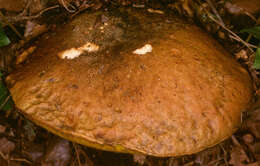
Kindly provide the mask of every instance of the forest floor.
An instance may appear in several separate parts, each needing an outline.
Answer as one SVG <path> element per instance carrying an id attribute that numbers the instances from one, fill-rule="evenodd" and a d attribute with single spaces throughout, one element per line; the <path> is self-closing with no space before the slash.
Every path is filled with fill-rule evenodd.
<path id="1" fill-rule="evenodd" d="M 153 166 L 204 166 L 208 165 L 217 166 L 260 166 L 260 114 L 259 87 L 260 83 L 259 78 L 257 59 L 257 53 L 260 55 L 260 48 L 257 52 L 257 46 L 260 42 L 260 30 L 252 27 L 256 27 L 260 25 L 260 5 L 258 0 L 246 0 L 250 3 L 242 3 L 238 0 L 234 2 L 228 2 L 224 0 L 181 0 L 172 2 L 169 0 L 162 0 L 161 3 L 155 1 L 141 0 L 137 1 L 123 0 L 117 1 L 63 0 L 0 0 L 0 22 L 5 33 L 9 38 L 12 43 L 0 49 L 0 96 L 0 166 L 29 166 L 33 165 L 52 166 L 130 166 L 138 165 Z M 110 5 L 119 5 L 131 7 L 151 9 L 152 12 L 168 11 L 175 12 L 185 19 L 187 19 L 197 24 L 223 44 L 232 54 L 250 73 L 254 83 L 255 97 L 255 104 L 248 111 L 243 114 L 243 122 L 241 128 L 228 139 L 217 145 L 196 154 L 177 157 L 158 158 L 149 156 L 144 160 L 136 158 L 129 154 L 122 154 L 98 150 L 87 147 L 62 139 L 43 129 L 35 125 L 27 119 L 15 109 L 10 99 L 10 95 L 3 93 L 7 90 L 4 86 L 4 77 L 10 73 L 15 63 L 22 63 L 30 53 L 30 50 L 25 49 L 31 42 L 36 40 L 40 35 L 56 28 L 60 24 L 69 20 L 79 13 L 85 10 L 98 10 Z M 243 29 L 247 29 L 246 33 L 238 33 Z"/>

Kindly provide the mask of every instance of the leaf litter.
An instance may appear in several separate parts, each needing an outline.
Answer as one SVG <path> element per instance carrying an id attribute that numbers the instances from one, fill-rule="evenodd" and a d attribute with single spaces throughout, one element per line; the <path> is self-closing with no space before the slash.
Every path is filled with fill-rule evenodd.
<path id="1" fill-rule="evenodd" d="M 134 162 L 132 155 L 100 151 L 70 142 L 53 135 L 47 131 L 34 125 L 24 118 L 13 106 L 6 88 L 2 79 L 0 79 L 0 102 L 1 106 L 0 113 L 0 166 L 12 165 L 17 166 L 37 165 L 50 166 L 68 165 L 69 166 L 99 166 L 112 165 L 129 166 L 133 165 L 162 166 L 179 166 L 212 165 L 229 166 L 227 165 L 240 166 L 260 166 L 260 108 L 257 105 L 244 115 L 245 120 L 240 130 L 235 133 L 231 138 L 213 147 L 193 155 L 166 158 L 146 157 L 145 160 L 142 156 L 139 163 Z M 45 13 L 53 12 L 62 5 L 65 12 L 73 13 L 72 17 L 80 12 L 89 8 L 99 9 L 103 4 L 99 1 L 94 2 L 90 1 L 77 0 L 73 1 L 69 0 L 60 0 L 56 3 L 45 3 L 32 13 L 30 13 L 30 4 L 34 3 L 29 1 L 25 8 L 18 16 L 7 16 L 8 20 L 13 24 L 24 22 L 22 25 L 26 33 L 24 41 L 34 39 L 51 28 L 44 21 L 40 22 L 42 15 L 44 18 Z M 230 40 L 238 49 L 233 51 L 234 53 L 243 50 L 238 56 L 237 60 L 242 60 L 241 63 L 251 69 L 250 70 L 255 73 L 255 82 L 259 81 L 259 74 L 254 68 L 258 69 L 259 63 L 259 47 L 255 53 L 255 61 L 252 61 L 252 57 L 249 50 L 244 48 L 243 43 L 250 40 L 243 40 L 242 44 L 236 43 L 241 40 L 231 35 L 224 39 Z M 130 6 L 128 5 L 147 7 L 154 10 L 163 11 L 160 4 L 155 2 L 148 4 L 146 0 L 141 0 L 133 4 L 130 0 L 124 0 L 117 2 L 111 1 L 112 4 Z M 177 1 L 183 10 L 179 10 L 178 5 L 172 3 L 168 4 L 168 8 L 174 8 L 181 12 L 189 11 L 187 16 L 195 16 L 192 12 L 194 11 L 194 7 L 198 1 L 183 0 L 185 1 Z M 219 6 L 224 4 L 222 0 L 208 1 L 209 3 L 200 4 L 200 7 L 208 5 L 206 15 L 213 10 L 213 14 L 220 14 L 217 18 L 224 18 L 222 13 L 218 13 Z M 251 33 L 253 37 L 258 38 L 259 34 L 258 27 L 243 29 L 241 32 Z M 5 46 L 10 43 L 9 39 L 1 30 L 0 36 Z M 260 102 L 258 95 L 259 87 L 256 82 L 256 100 Z M 227 31 L 231 31 L 230 26 L 224 25 Z M 246 45 L 251 49 L 256 49 L 249 43 Z M 219 24 L 227 23 L 225 19 L 222 19 Z M 209 32 L 212 33 L 213 28 L 211 27 Z M 216 22 L 215 26 L 220 27 Z M 238 29 L 236 34 L 240 34 Z M 28 43 L 24 42 L 23 46 Z M 254 15 L 250 14 L 250 18 Z M 3 77 L 1 72 L 0 76 Z"/>

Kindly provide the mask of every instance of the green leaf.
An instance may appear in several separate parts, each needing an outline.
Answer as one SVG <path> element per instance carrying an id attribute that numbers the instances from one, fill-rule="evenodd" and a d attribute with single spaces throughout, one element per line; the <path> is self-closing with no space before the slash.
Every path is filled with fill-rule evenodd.
<path id="1" fill-rule="evenodd" d="M 258 48 L 257 49 L 255 53 L 255 60 L 253 66 L 254 68 L 259 69 L 260 69 L 260 47 Z"/>
<path id="2" fill-rule="evenodd" d="M 10 40 L 9 39 L 5 34 L 2 28 L 1 23 L 0 25 L 0 47 L 5 46 L 9 44 L 10 44 Z"/>
<path id="3" fill-rule="evenodd" d="M 241 33 L 245 32 L 253 35 L 255 38 L 260 39 L 260 26 L 257 26 L 252 28 L 246 29 L 244 29 L 240 31 Z"/>
<path id="4" fill-rule="evenodd" d="M 11 110 L 13 107 L 13 103 L 11 99 L 10 95 L 7 88 L 5 86 L 4 82 L 0 77 L 0 108 L 1 106 L 0 111 L 3 110 Z M 2 76 L 2 74 L 0 71 L 0 76 Z"/>

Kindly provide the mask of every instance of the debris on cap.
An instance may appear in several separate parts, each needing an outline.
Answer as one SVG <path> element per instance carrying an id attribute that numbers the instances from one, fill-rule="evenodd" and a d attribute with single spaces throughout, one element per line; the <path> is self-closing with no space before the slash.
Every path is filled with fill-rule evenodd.
<path id="1" fill-rule="evenodd" d="M 92 53 L 90 52 L 95 52 L 99 50 L 99 46 L 89 42 L 86 43 L 86 44 L 78 48 L 73 48 L 63 51 L 59 53 L 58 52 L 58 56 L 62 59 L 73 59 L 79 57 L 82 53 L 87 52 Z"/>
<path id="2" fill-rule="evenodd" d="M 143 55 L 147 53 L 152 52 L 152 46 L 149 44 L 144 45 L 142 48 L 137 49 L 134 51 L 133 52 L 134 54 Z"/>

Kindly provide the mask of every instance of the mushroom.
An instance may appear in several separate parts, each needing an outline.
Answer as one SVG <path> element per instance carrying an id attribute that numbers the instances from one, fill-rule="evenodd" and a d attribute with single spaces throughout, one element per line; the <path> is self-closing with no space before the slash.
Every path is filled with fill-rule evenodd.
<path id="1" fill-rule="evenodd" d="M 39 40 L 36 51 L 22 64 L 18 65 L 17 69 L 7 77 L 7 82 L 14 101 L 18 109 L 31 121 L 53 133 L 67 139 L 87 146 L 109 151 L 128 153 L 138 153 L 161 157 L 182 155 L 195 153 L 217 144 L 230 136 L 241 126 L 241 113 L 247 109 L 252 99 L 252 83 L 248 72 L 237 63 L 224 48 L 211 37 L 196 26 L 173 16 L 168 16 L 146 12 L 141 9 L 129 9 L 124 11 L 88 12 L 79 15 L 75 19 Z"/>

